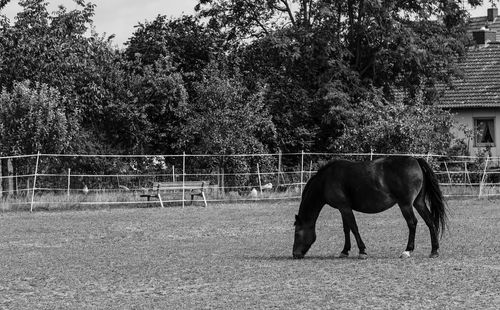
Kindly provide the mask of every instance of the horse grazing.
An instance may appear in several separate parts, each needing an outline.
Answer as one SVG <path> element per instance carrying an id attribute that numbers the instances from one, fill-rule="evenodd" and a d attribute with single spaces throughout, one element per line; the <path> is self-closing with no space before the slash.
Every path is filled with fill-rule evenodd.
<path id="1" fill-rule="evenodd" d="M 307 183 L 303 191 L 299 211 L 295 218 L 295 235 L 293 247 L 293 258 L 303 258 L 316 239 L 315 225 L 320 212 L 325 204 L 338 209 L 341 213 L 345 238 L 345 245 L 339 257 L 347 257 L 351 247 L 350 232 L 354 234 L 359 250 L 359 259 L 367 258 L 366 248 L 360 236 L 353 211 L 368 213 L 377 213 L 387 210 L 397 203 L 407 223 L 409 230 L 409 235 L 406 250 L 401 254 L 401 258 L 408 258 L 414 249 L 414 245 L 417 219 L 413 211 L 413 206 L 429 228 L 432 248 L 430 258 L 438 257 L 439 242 L 438 235 L 444 232 L 447 220 L 444 200 L 436 177 L 431 168 L 423 158 L 397 157 L 383 158 L 367 162 L 353 162 L 345 160 L 335 160 L 322 167 Z M 430 202 L 430 209 L 425 205 Z"/>

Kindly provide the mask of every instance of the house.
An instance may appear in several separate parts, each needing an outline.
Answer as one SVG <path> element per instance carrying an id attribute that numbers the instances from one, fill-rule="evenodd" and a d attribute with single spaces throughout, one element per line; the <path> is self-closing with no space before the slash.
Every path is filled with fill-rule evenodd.
<path id="1" fill-rule="evenodd" d="M 445 91 L 439 102 L 440 106 L 454 113 L 457 125 L 452 129 L 457 137 L 462 138 L 466 141 L 470 155 L 477 155 L 481 152 L 488 152 L 492 157 L 500 157 L 500 19 L 497 8 L 488 9 L 488 15 L 484 17 L 471 18 L 468 31 L 476 45 L 469 47 L 464 61 L 459 65 L 463 75 L 461 79 L 455 80 L 452 88 Z M 497 158 L 495 164 L 499 165 Z"/>

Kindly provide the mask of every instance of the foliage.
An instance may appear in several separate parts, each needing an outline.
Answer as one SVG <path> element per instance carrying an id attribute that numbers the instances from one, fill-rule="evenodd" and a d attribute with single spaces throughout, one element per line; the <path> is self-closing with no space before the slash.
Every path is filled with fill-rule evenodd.
<path id="1" fill-rule="evenodd" d="M 42 150 L 49 153 L 65 153 L 78 130 L 78 125 L 67 119 L 63 104 L 63 100 L 58 90 L 47 86 L 46 84 L 33 84 L 28 81 L 19 83 L 15 82 L 11 93 L 4 88 L 0 96 L 0 137 L 1 145 L 0 154 L 19 155 L 34 154 Z"/>
<path id="2" fill-rule="evenodd" d="M 275 140 L 276 131 L 268 110 L 265 104 L 264 99 L 266 88 L 260 85 L 253 91 L 244 86 L 241 75 L 237 72 L 233 74 L 229 73 L 227 68 L 220 68 L 212 62 L 203 72 L 202 80 L 194 85 L 195 96 L 190 107 L 186 135 L 191 137 L 191 152 L 199 154 L 219 154 L 223 155 L 265 153 L 268 145 L 272 144 Z M 253 171 L 255 164 L 244 158 L 226 157 L 222 156 L 216 166 L 224 168 L 226 172 L 237 171 Z M 234 183 L 241 184 L 245 180 L 238 180 Z"/>
<path id="3" fill-rule="evenodd" d="M 275 134 L 275 129 L 263 100 L 266 89 L 262 86 L 258 87 L 256 91 L 250 91 L 242 84 L 241 75 L 237 73 L 232 77 L 224 68 L 220 69 L 215 64 L 211 64 L 203 73 L 203 77 L 201 81 L 195 84 L 195 97 L 190 108 L 189 123 L 191 127 L 189 131 L 194 136 L 196 153 L 222 154 L 236 154 L 260 152 L 266 150 L 262 140 L 272 141 Z"/>
<path id="4" fill-rule="evenodd" d="M 152 154 L 157 153 L 163 154 L 178 153 L 186 147 L 186 141 L 180 138 L 187 119 L 187 95 L 181 75 L 175 72 L 169 58 L 162 57 L 150 65 L 144 66 L 137 62 L 128 63 L 126 75 L 128 79 L 126 86 L 131 101 L 128 105 L 124 104 L 122 109 L 127 110 L 134 109 L 134 120 L 123 119 L 122 127 L 138 126 L 130 130 L 132 134 L 136 135 L 137 147 L 135 152 Z"/>
<path id="5" fill-rule="evenodd" d="M 287 151 L 296 151 L 302 149 L 324 150 L 329 140 L 334 140 L 342 134 L 343 129 L 354 125 L 349 120 L 349 115 L 332 116 L 330 112 L 334 110 L 338 112 L 356 110 L 359 101 L 370 96 L 374 89 L 382 89 L 385 99 L 392 100 L 397 92 L 404 91 L 414 101 L 419 95 L 426 104 L 434 104 L 437 93 L 436 87 L 449 82 L 452 76 L 457 74 L 456 63 L 465 53 L 467 41 L 465 30 L 466 13 L 458 1 L 354 1 L 333 3 L 325 0 L 305 1 L 291 1 L 283 0 L 261 1 L 200 0 L 197 8 L 201 16 L 208 18 L 229 36 L 251 42 L 240 49 L 243 70 L 249 73 L 250 84 L 254 81 L 265 81 L 269 86 L 267 101 L 272 107 L 273 120 L 279 129 L 278 136 L 281 148 Z M 470 1 L 474 6 L 479 1 Z"/>
<path id="6" fill-rule="evenodd" d="M 445 127 L 450 126 L 449 116 L 433 107 L 440 86 L 445 85 L 458 73 L 456 64 L 464 55 L 468 41 L 465 30 L 467 15 L 460 1 L 438 0 L 427 1 L 357 0 L 342 2 L 326 0 L 297 1 L 281 0 L 236 1 L 230 0 L 198 0 L 197 15 L 172 19 L 159 15 L 151 22 L 139 23 L 123 51 L 112 47 L 112 37 L 101 37 L 91 29 L 95 5 L 84 0 L 75 0 L 78 8 L 70 11 L 62 7 L 52 14 L 47 11 L 47 0 L 21 0 L 22 9 L 12 24 L 2 15 L 0 19 L 0 85 L 6 94 L 12 92 L 18 83 L 29 80 L 32 88 L 45 87 L 59 92 L 58 109 L 62 110 L 73 133 L 62 149 L 79 153 L 214 153 L 227 154 L 272 151 L 295 152 L 299 151 L 362 150 L 373 147 L 378 151 L 424 151 L 441 152 L 452 138 Z M 400 92 L 408 95 L 404 102 L 396 100 Z M 483 3 L 479 0 L 468 0 L 473 7 Z M 245 164 L 252 170 L 253 162 L 238 163 L 234 166 Z M 8 2 L 0 1 L 0 10 Z"/>
<path id="7" fill-rule="evenodd" d="M 429 152 L 438 153 L 446 153 L 453 135 L 448 131 L 452 124 L 452 115 L 438 107 L 425 105 L 420 101 L 408 106 L 401 101 L 390 104 L 382 98 L 381 93 L 373 92 L 379 96 L 373 96 L 361 101 L 356 110 L 349 111 L 352 124 L 344 130 L 342 135 L 331 143 L 332 150 L 344 152 L 368 152 L 373 151 L 379 153 L 402 153 L 425 154 Z"/>
<path id="8" fill-rule="evenodd" d="M 1 29 L 0 44 L 0 85 L 8 90 L 12 88 L 13 83 L 28 79 L 37 83 L 42 83 L 59 90 L 64 101 L 63 105 L 68 118 L 80 124 L 81 133 L 74 140 L 69 141 L 72 151 L 82 153 L 134 153 L 163 151 L 172 153 L 175 149 L 171 145 L 176 135 L 171 129 L 179 125 L 178 116 L 183 114 L 181 107 L 185 104 L 186 96 L 181 77 L 173 73 L 172 65 L 168 59 L 158 59 L 147 65 L 134 61 L 126 61 L 122 54 L 111 47 L 110 38 L 101 37 L 95 33 L 88 33 L 94 12 L 94 4 L 77 1 L 81 9 L 69 11 L 62 7 L 52 15 L 47 12 L 47 2 L 40 0 L 26 0 L 19 3 L 24 9 L 17 15 L 15 24 L 4 23 Z"/>
<path id="9" fill-rule="evenodd" d="M 126 44 L 125 56 L 130 60 L 136 59 L 140 59 L 142 64 L 152 64 L 157 60 L 166 56 L 170 56 L 174 65 L 182 72 L 198 72 L 204 68 L 214 57 L 223 46 L 223 42 L 216 30 L 202 24 L 197 17 L 189 16 L 183 16 L 177 19 L 169 19 L 163 15 L 158 15 L 152 22 L 140 23 L 136 26 L 136 30 Z"/>

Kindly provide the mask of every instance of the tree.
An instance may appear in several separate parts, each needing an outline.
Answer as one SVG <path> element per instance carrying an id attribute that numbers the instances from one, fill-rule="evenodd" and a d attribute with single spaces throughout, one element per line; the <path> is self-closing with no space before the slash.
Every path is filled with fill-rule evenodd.
<path id="1" fill-rule="evenodd" d="M 373 92 L 372 96 L 360 102 L 361 108 L 344 112 L 345 115 L 349 115 L 349 120 L 352 124 L 345 129 L 340 137 L 331 141 L 330 150 L 338 152 L 359 152 L 363 153 L 374 152 L 387 154 L 396 153 L 425 154 L 429 152 L 446 154 L 449 148 L 452 135 L 449 129 L 453 123 L 452 115 L 438 107 L 421 103 L 423 99 L 410 105 L 404 104 L 401 100 L 391 104 L 385 100 L 380 90 Z"/>
<path id="2" fill-rule="evenodd" d="M 28 81 L 14 83 L 12 92 L 7 91 L 4 87 L 0 96 L 0 126 L 1 154 L 6 155 L 16 155 L 35 154 L 39 151 L 43 151 L 49 153 L 62 153 L 68 148 L 78 131 L 78 125 L 73 123 L 67 119 L 63 103 L 63 99 L 58 90 L 50 87 L 45 84 L 33 84 Z"/>
<path id="3" fill-rule="evenodd" d="M 203 71 L 210 62 L 226 57 L 234 42 L 227 41 L 222 35 L 218 28 L 205 24 L 198 17 L 190 16 L 184 16 L 174 19 L 170 19 L 165 16 L 158 15 L 154 21 L 144 23 L 140 23 L 136 26 L 136 30 L 133 35 L 126 44 L 125 57 L 130 61 L 138 61 L 144 65 L 148 65 L 152 64 L 159 59 L 166 57 L 170 59 L 176 71 L 182 74 L 186 89 L 190 98 L 193 92 L 193 83 L 199 81 Z"/>
<path id="4" fill-rule="evenodd" d="M 0 32 L 0 86 L 10 92 L 16 83 L 29 80 L 36 84 L 43 85 L 56 89 L 60 92 L 66 117 L 79 123 L 88 120 L 86 103 L 82 98 L 96 97 L 88 94 L 87 89 L 96 90 L 96 87 L 92 88 L 92 84 L 100 79 L 93 78 L 99 75 L 96 63 L 100 60 L 108 61 L 110 59 L 102 54 L 102 44 L 95 33 L 89 38 L 85 36 L 93 15 L 94 5 L 81 1 L 76 1 L 82 9 L 69 11 L 62 7 L 54 14 L 50 15 L 47 11 L 47 2 L 42 0 L 23 0 L 18 3 L 23 9 L 16 17 L 15 24 L 3 23 Z M 82 133 L 83 139 L 70 145 L 76 149 L 81 149 L 82 143 L 96 140 L 88 127 L 82 127 Z M 83 122 L 90 125 L 94 122 Z"/>
<path id="5" fill-rule="evenodd" d="M 208 23 L 216 24 L 228 37 L 233 36 L 248 43 L 240 50 L 244 68 L 241 70 L 249 73 L 248 84 L 253 80 L 269 82 L 268 102 L 273 105 L 272 116 L 277 125 L 282 149 L 296 152 L 299 148 L 322 150 L 327 149 L 330 141 L 340 137 L 348 126 L 357 126 L 349 121 L 349 112 L 363 108 L 360 102 L 373 96 L 373 92 L 382 89 L 384 98 L 390 101 L 394 99 L 396 94 L 402 92 L 408 95 L 407 104 L 411 104 L 419 97 L 424 99 L 424 104 L 433 104 L 437 91 L 437 86 L 448 82 L 457 73 L 456 64 L 465 53 L 467 42 L 465 27 L 467 14 L 459 1 L 398 1 L 358 0 L 339 2 L 326 0 L 298 1 L 281 0 L 259 1 L 200 0 L 197 8 L 200 16 L 210 19 Z M 477 5 L 483 2 L 474 0 L 469 4 Z M 294 131 L 294 127 L 300 127 L 300 131 Z"/>
<path id="6" fill-rule="evenodd" d="M 10 1 L 11 0 L 0 0 L 0 10 L 4 8 Z"/>
<path id="7" fill-rule="evenodd" d="M 211 63 L 203 72 L 203 76 L 200 82 L 195 83 L 194 88 L 195 95 L 189 108 L 188 126 L 186 128 L 186 136 L 191 138 L 191 152 L 197 154 L 218 154 L 223 155 L 267 153 L 270 147 L 275 144 L 275 128 L 263 99 L 266 91 L 264 86 L 258 86 L 254 92 L 243 86 L 241 74 L 237 72 L 233 73 L 226 67 Z M 241 158 L 220 156 L 217 161 L 206 164 L 226 172 L 239 171 L 251 172 L 256 166 L 257 162 L 251 158 Z M 243 185 L 249 178 L 240 176 L 228 181 L 232 185 Z"/>
<path id="8" fill-rule="evenodd" d="M 134 111 L 133 117 L 136 121 L 125 118 L 121 125 L 114 130 L 129 128 L 136 136 L 137 146 L 133 149 L 141 153 L 156 154 L 178 153 L 184 150 L 187 142 L 182 136 L 184 128 L 187 122 L 187 94 L 181 74 L 176 72 L 169 58 L 161 57 L 152 64 L 143 66 L 140 62 L 128 62 L 126 74 L 128 80 L 122 85 L 130 99 L 126 100 L 127 104 L 123 104 L 122 108 L 129 111 Z M 130 129 L 130 125 L 135 125 L 134 129 Z"/>
<path id="9" fill-rule="evenodd" d="M 132 60 L 139 58 L 142 64 L 152 64 L 157 60 L 166 56 L 171 57 L 173 64 L 179 71 L 187 73 L 192 72 L 199 72 L 204 69 L 209 62 L 212 61 L 222 48 L 224 43 L 217 30 L 202 24 L 198 18 L 191 16 L 185 16 L 175 19 L 169 19 L 165 16 L 159 15 L 152 21 L 138 24 L 134 33 L 126 44 L 127 46 L 125 53 L 127 59 Z"/>
<path id="10" fill-rule="evenodd" d="M 139 153 L 147 150 L 153 152 L 164 150 L 172 151 L 170 144 L 175 133 L 168 132 L 168 126 L 174 127 L 179 118 L 168 118 L 167 112 L 175 105 L 181 106 L 185 103 L 186 97 L 181 77 L 175 74 L 170 61 L 162 57 L 147 64 L 125 60 L 123 54 L 111 47 L 110 38 L 102 37 L 93 32 L 88 34 L 94 12 L 94 5 L 81 0 L 76 1 L 80 9 L 69 11 L 62 7 L 52 15 L 47 12 L 47 0 L 25 0 L 19 2 L 23 9 L 17 16 L 15 24 L 3 23 L 0 29 L 0 85 L 9 92 L 16 82 L 28 80 L 55 88 L 61 93 L 66 116 L 82 126 L 77 140 L 73 140 L 69 148 L 74 152 L 87 153 Z"/>
<path id="11" fill-rule="evenodd" d="M 195 84 L 195 96 L 189 111 L 189 133 L 194 137 L 193 150 L 197 153 L 219 154 L 226 155 L 264 152 L 270 144 L 274 143 L 275 129 L 270 117 L 268 110 L 264 103 L 265 87 L 261 86 L 254 92 L 250 91 L 243 85 L 241 76 L 238 72 L 232 75 L 225 69 L 220 69 L 213 63 L 203 71 L 203 77 L 201 81 Z"/>

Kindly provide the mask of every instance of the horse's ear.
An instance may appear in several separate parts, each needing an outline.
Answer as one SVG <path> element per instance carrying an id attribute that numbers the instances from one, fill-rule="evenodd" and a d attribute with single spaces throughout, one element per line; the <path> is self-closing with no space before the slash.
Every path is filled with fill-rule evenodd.
<path id="1" fill-rule="evenodd" d="M 299 225 L 300 221 L 298 215 L 295 215 L 295 221 L 294 226 Z"/>

